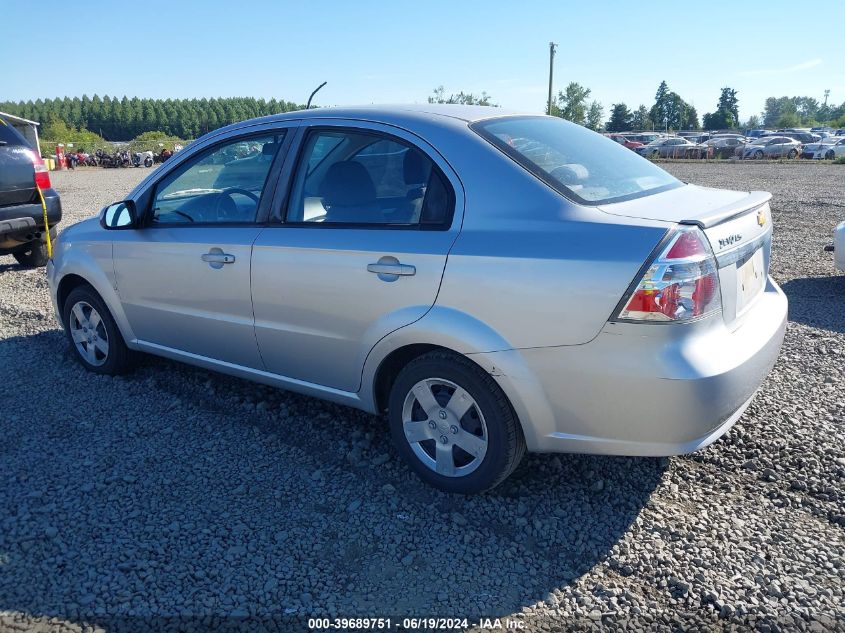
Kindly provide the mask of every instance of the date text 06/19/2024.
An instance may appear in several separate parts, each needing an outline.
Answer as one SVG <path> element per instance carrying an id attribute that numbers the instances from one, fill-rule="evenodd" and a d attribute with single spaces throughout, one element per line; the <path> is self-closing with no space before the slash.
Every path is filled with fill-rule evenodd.
<path id="1" fill-rule="evenodd" d="M 402 618 L 382 617 L 356 617 L 354 618 L 308 618 L 308 629 L 312 631 L 349 630 L 394 631 L 394 630 L 411 632 L 421 630 L 465 631 L 469 629 L 494 630 L 522 630 L 526 624 L 523 620 L 515 618 L 481 618 L 477 620 L 471 620 L 467 618 L 429 617 L 406 617 Z"/>

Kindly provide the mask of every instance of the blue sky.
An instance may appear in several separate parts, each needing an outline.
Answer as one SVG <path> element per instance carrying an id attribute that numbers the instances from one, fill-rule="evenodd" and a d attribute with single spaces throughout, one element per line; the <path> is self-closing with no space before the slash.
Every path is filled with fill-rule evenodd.
<path id="1" fill-rule="evenodd" d="M 318 105 L 421 102 L 441 83 L 449 92 L 486 90 L 502 107 L 541 112 L 546 101 L 549 40 L 559 44 L 555 70 L 555 90 L 574 80 L 590 88 L 608 113 L 612 102 L 650 106 L 661 79 L 702 113 L 714 110 L 721 86 L 738 89 L 741 119 L 761 111 L 766 96 L 807 95 L 820 99 L 828 87 L 832 104 L 845 102 L 845 53 L 840 32 L 827 18 L 842 17 L 841 0 L 812 0 L 795 16 L 795 3 L 780 0 L 691 3 L 680 1 L 519 2 L 495 0 L 335 1 L 191 0 L 41 1 L 35 10 L 29 0 L 3 0 L 0 12 L 4 25 L 0 48 L 0 100 L 100 94 L 152 97 L 255 96 L 304 102 L 316 84 L 329 81 L 315 101 Z M 35 47 L 33 36 L 37 33 L 39 42 L 64 41 L 70 51 Z"/>

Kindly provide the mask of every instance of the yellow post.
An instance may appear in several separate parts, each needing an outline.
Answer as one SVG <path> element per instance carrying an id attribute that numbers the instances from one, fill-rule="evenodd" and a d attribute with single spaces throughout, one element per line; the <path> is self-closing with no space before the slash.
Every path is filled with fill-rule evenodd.
<path id="1" fill-rule="evenodd" d="M 48 257 L 50 259 L 52 259 L 52 246 L 49 227 L 48 220 L 48 216 L 46 204 L 43 194 L 40 187 L 36 186 L 38 192 L 42 207 L 45 226 Z"/>

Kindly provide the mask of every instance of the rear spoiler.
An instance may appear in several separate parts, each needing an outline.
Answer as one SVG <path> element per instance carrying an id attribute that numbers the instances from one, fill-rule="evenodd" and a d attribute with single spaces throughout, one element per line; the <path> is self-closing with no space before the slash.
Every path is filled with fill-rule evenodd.
<path id="1" fill-rule="evenodd" d="M 770 201 L 771 197 L 771 193 L 762 191 L 752 191 L 744 198 L 737 203 L 732 203 L 728 205 L 714 209 L 706 213 L 704 216 L 694 220 L 682 220 L 679 224 L 696 225 L 703 229 L 707 229 L 739 216 L 743 215 L 762 206 Z"/>

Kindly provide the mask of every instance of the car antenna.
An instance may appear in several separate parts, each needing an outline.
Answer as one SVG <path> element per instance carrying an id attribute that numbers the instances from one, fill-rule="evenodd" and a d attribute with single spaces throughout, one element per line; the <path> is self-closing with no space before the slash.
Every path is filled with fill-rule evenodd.
<path id="1" fill-rule="evenodd" d="M 313 98 L 316 93 L 327 84 L 327 81 L 325 81 L 317 87 L 311 94 L 308 100 L 306 107 L 306 109 L 309 109 Z"/>

